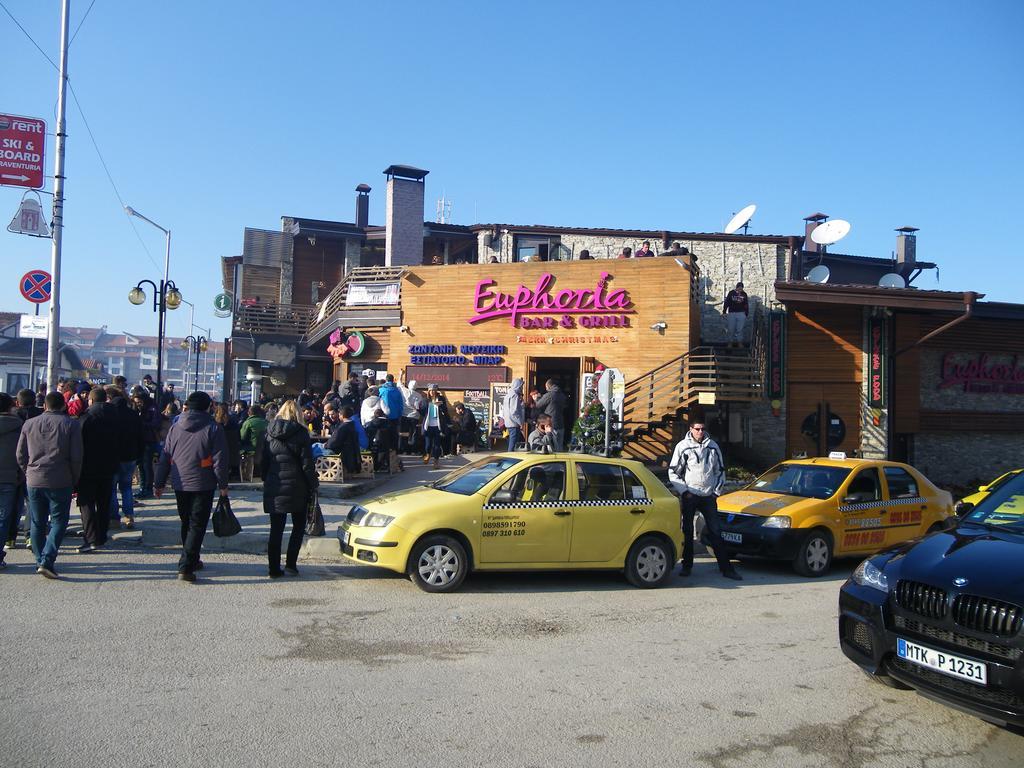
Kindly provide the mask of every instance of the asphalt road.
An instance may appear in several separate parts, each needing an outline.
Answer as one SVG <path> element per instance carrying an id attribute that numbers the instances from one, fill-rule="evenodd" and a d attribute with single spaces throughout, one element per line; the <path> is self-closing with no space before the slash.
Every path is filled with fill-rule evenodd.
<path id="1" fill-rule="evenodd" d="M 34 574 L 24 549 L 9 554 L 10 567 L 0 574 L 4 595 L 0 656 L 0 763 L 12 766 L 275 766 L 283 765 L 446 766 L 787 766 L 1020 767 L 1024 738 L 906 692 L 891 691 L 869 682 L 839 652 L 835 638 L 836 593 L 850 565 L 817 582 L 799 579 L 780 566 L 743 567 L 744 583 L 724 582 L 709 559 L 699 559 L 693 577 L 652 592 L 633 589 L 618 574 L 471 575 L 463 592 L 447 596 L 423 594 L 406 579 L 362 567 L 303 564 L 300 580 L 268 581 L 263 558 L 209 553 L 198 585 L 174 581 L 175 552 L 118 548 L 83 557 L 66 550 L 57 564 L 66 580 L 51 583 Z"/>

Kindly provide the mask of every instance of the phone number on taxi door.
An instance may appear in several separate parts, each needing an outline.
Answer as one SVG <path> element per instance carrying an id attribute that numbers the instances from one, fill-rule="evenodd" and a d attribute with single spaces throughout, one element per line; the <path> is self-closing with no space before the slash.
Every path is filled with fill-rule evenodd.
<path id="1" fill-rule="evenodd" d="M 489 521 L 482 524 L 483 529 L 481 533 L 482 537 L 509 536 L 525 536 L 527 525 L 525 521 L 519 520 L 504 520 L 502 521 Z"/>

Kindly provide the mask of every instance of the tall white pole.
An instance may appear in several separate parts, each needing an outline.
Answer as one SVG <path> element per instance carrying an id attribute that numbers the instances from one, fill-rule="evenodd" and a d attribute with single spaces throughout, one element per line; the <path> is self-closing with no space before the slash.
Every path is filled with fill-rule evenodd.
<path id="1" fill-rule="evenodd" d="M 60 57 L 54 177 L 52 252 L 51 266 L 52 282 L 52 293 L 50 305 L 50 323 L 48 341 L 47 376 L 48 387 L 53 391 L 56 387 L 59 364 L 61 265 L 63 219 L 63 202 L 66 114 L 66 96 L 70 0 L 62 0 L 61 25 L 61 53 Z"/>

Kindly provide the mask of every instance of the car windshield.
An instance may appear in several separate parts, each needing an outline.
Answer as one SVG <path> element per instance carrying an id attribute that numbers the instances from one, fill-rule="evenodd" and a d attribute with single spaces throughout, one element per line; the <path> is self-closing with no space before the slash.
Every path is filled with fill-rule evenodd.
<path id="1" fill-rule="evenodd" d="M 797 496 L 809 498 L 827 499 L 835 494 L 851 471 L 847 468 L 805 464 L 783 463 L 763 474 L 747 486 L 748 490 Z"/>
<path id="2" fill-rule="evenodd" d="M 1015 475 L 1009 482 L 1004 483 L 993 493 L 980 502 L 977 507 L 964 518 L 964 522 L 979 524 L 1016 533 L 1024 533 L 1024 473 Z"/>
<path id="3" fill-rule="evenodd" d="M 484 458 L 453 471 L 433 484 L 432 487 L 439 490 L 465 495 L 470 495 L 478 491 L 491 480 L 511 467 L 521 462 L 521 459 L 500 457 Z"/>

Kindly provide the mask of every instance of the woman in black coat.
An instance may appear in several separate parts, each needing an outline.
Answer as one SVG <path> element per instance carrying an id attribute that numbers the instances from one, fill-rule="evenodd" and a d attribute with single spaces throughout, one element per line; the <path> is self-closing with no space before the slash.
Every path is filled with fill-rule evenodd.
<path id="1" fill-rule="evenodd" d="M 264 512 L 270 515 L 271 524 L 268 544 L 269 574 L 272 579 L 285 575 L 298 576 L 297 560 L 304 533 L 307 511 L 312 495 L 318 487 L 318 482 L 308 429 L 302 422 L 295 401 L 289 400 L 279 410 L 276 418 L 267 428 L 262 457 L 264 491 L 263 496 Z M 292 520 L 292 529 L 288 545 L 285 569 L 281 571 L 280 558 L 284 526 L 289 515 Z"/>

